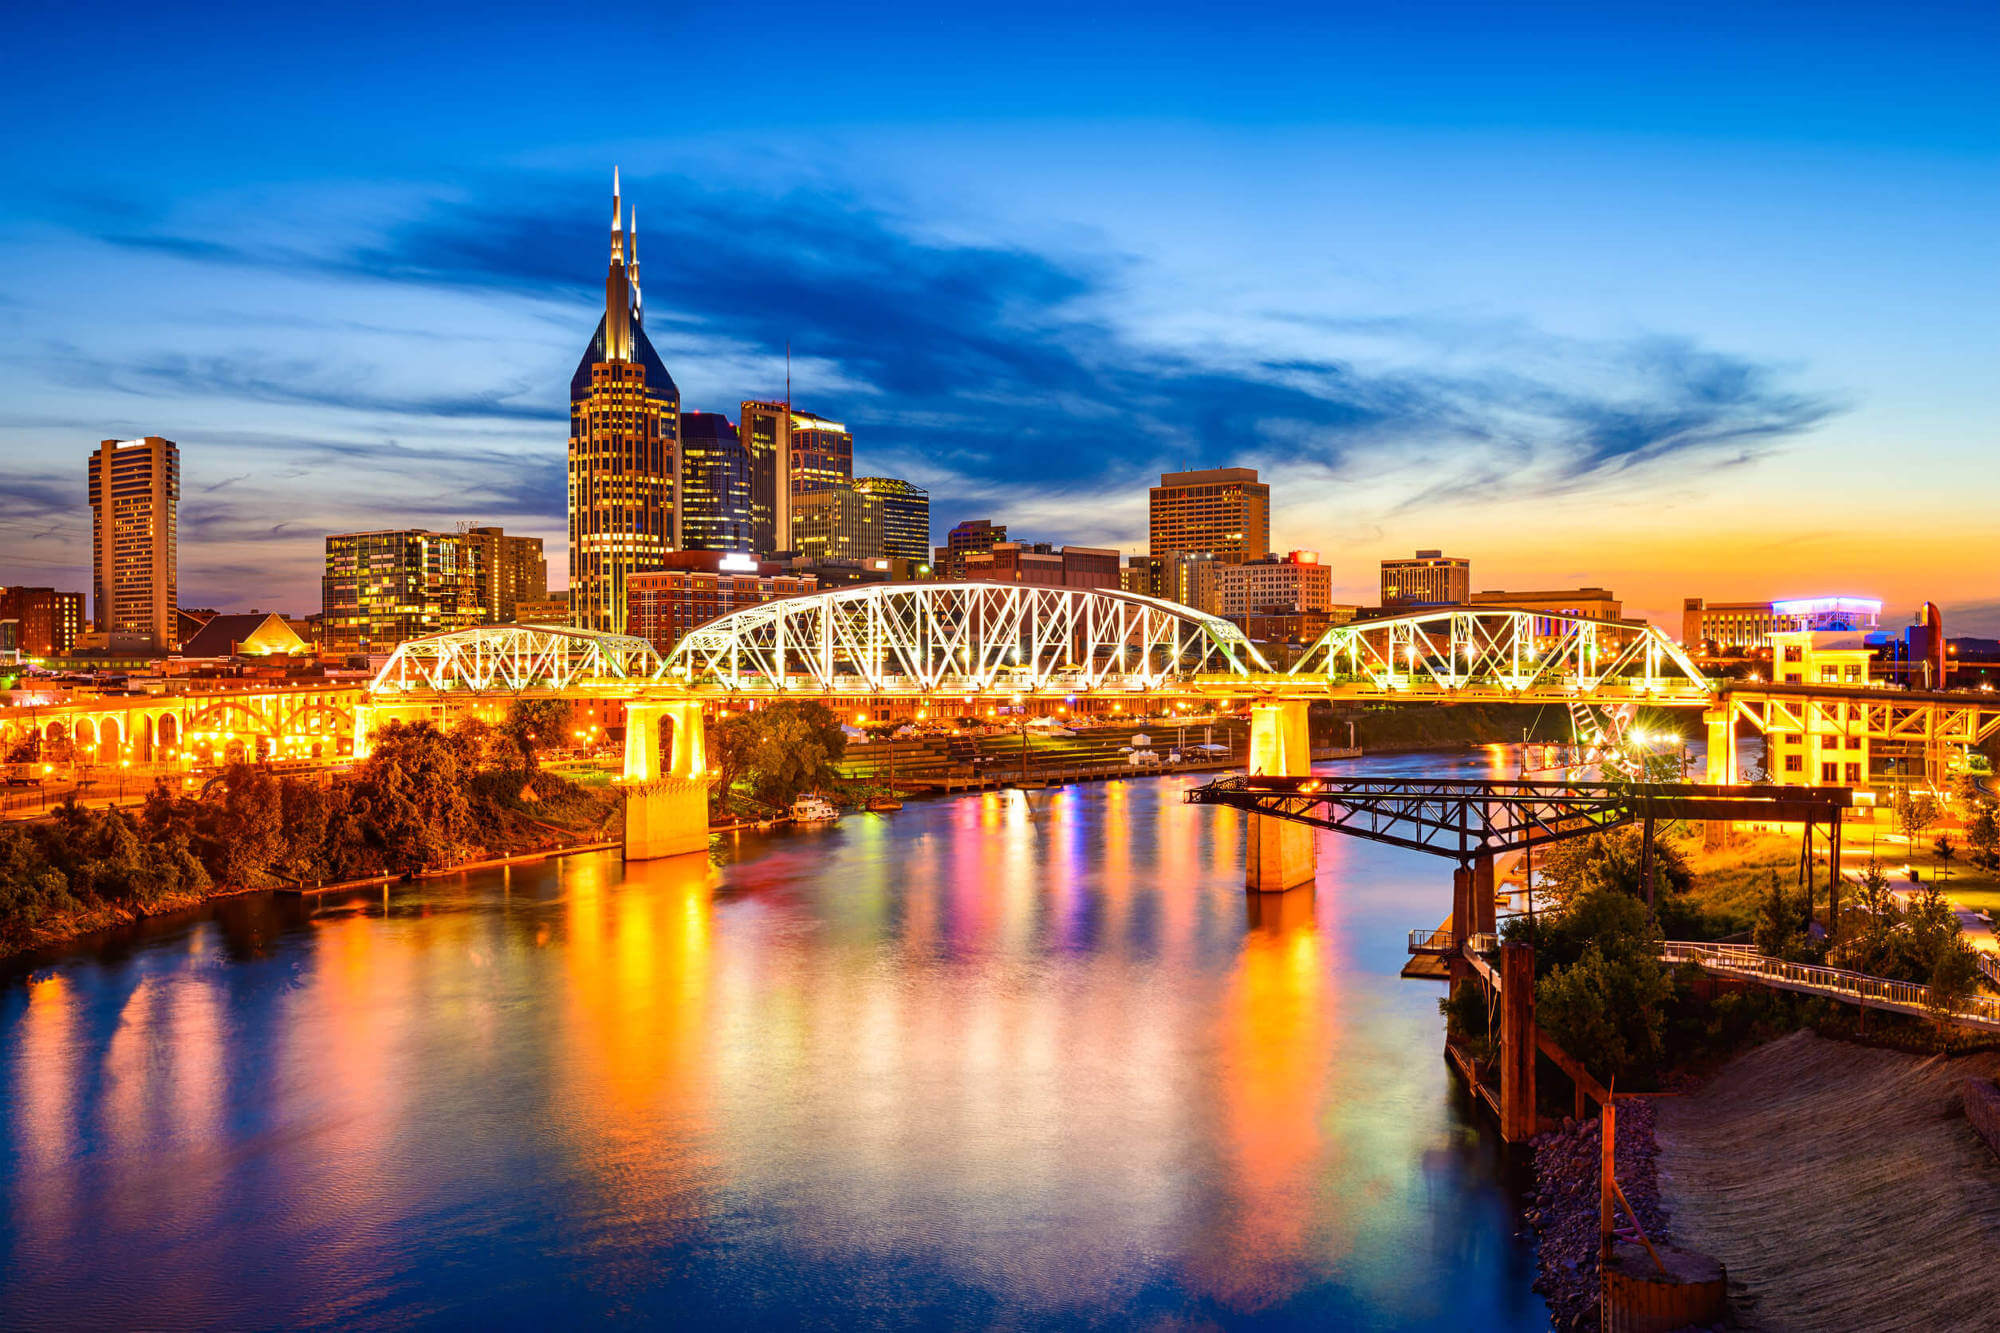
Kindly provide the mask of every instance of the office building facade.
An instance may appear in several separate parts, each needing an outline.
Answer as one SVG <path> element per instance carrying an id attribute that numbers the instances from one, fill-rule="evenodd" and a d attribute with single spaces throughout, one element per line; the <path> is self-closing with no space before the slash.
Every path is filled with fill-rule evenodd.
<path id="1" fill-rule="evenodd" d="M 1048 587 L 1117 589 L 1120 585 L 1119 554 L 1114 549 L 1073 546 L 1056 547 L 1048 543 L 998 542 L 988 550 L 965 553 L 963 577 L 970 580 L 1025 584 Z"/>
<path id="2" fill-rule="evenodd" d="M 717 617 L 759 603 L 817 591 L 818 578 L 738 552 L 688 551 L 665 556 L 665 567 L 632 574 L 627 581 L 627 632 L 648 640 L 663 653 L 670 651 L 689 631 Z"/>
<path id="3" fill-rule="evenodd" d="M 755 552 L 754 468 L 751 454 L 744 446 L 736 425 L 720 413 L 684 412 L 680 416 L 675 548 L 681 550 Z"/>
<path id="4" fill-rule="evenodd" d="M 1773 634 L 1792 632 L 1868 632 L 1880 629 L 1880 600 L 1848 596 L 1826 596 L 1761 602 L 1708 603 L 1704 598 L 1684 598 L 1682 644 L 1690 649 L 1710 653 L 1750 652 L 1771 646 Z"/>
<path id="5" fill-rule="evenodd" d="M 789 549 L 791 525 L 790 486 L 790 409 L 787 403 L 747 399 L 740 404 L 739 437 L 751 463 L 751 550 L 765 555 Z"/>
<path id="6" fill-rule="evenodd" d="M 1465 604 L 1469 597 L 1469 560 L 1445 556 L 1441 550 L 1418 550 L 1412 558 L 1383 560 L 1380 566 L 1380 604 L 1385 611 L 1432 606 L 1453 606 Z"/>
<path id="7" fill-rule="evenodd" d="M 1161 474 L 1160 484 L 1149 489 L 1150 554 L 1163 557 L 1185 552 L 1208 552 L 1225 565 L 1261 557 L 1269 552 L 1270 512 L 1270 486 L 1260 482 L 1255 468 L 1224 468 Z"/>
<path id="8" fill-rule="evenodd" d="M 811 560 L 860 560 L 884 556 L 884 508 L 881 498 L 849 483 L 795 494 L 792 498 L 792 542 L 789 553 Z"/>
<path id="9" fill-rule="evenodd" d="M 1293 551 L 1282 557 L 1273 554 L 1239 564 L 1216 567 L 1216 614 L 1240 620 L 1253 614 L 1320 613 L 1331 609 L 1331 568 L 1319 562 L 1316 551 Z"/>
<path id="10" fill-rule="evenodd" d="M 166 655 L 176 646 L 178 500 L 180 492 L 179 446 L 165 438 L 151 436 L 131 441 L 104 440 L 88 462 L 88 493 L 93 519 L 93 629 L 111 647 L 129 647 Z"/>
<path id="11" fill-rule="evenodd" d="M 1622 602 L 1609 590 L 1595 586 L 1573 589 L 1519 591 L 1487 590 L 1472 594 L 1468 603 L 1473 606 L 1533 612 L 1551 616 L 1575 617 L 1603 621 L 1614 621 L 1622 618 Z"/>
<path id="12" fill-rule="evenodd" d="M 794 498 L 814 491 L 834 488 L 853 483 L 853 437 L 843 424 L 794 408 L 790 414 L 788 450 L 791 491 Z"/>
<path id="13" fill-rule="evenodd" d="M 860 477 L 852 485 L 856 491 L 874 497 L 880 505 L 882 533 L 880 554 L 925 565 L 930 562 L 930 499 L 925 489 L 905 480 L 886 477 Z"/>
<path id="14" fill-rule="evenodd" d="M 932 565 L 939 578 L 965 578 L 965 558 L 972 553 L 989 551 L 996 545 L 1008 539 L 1005 524 L 995 524 L 985 519 L 960 521 L 948 532 L 946 544 L 934 548 Z"/>
<path id="15" fill-rule="evenodd" d="M 71 654 L 84 627 L 84 593 L 44 587 L 0 586 L 0 650 L 11 651 L 27 657 L 41 658 Z"/>
<path id="16" fill-rule="evenodd" d="M 573 375 L 567 467 L 568 521 L 572 623 L 583 628 L 623 633 L 626 612 L 625 581 L 634 570 L 655 568 L 673 544 L 674 487 L 680 411 L 679 392 L 644 331 L 636 232 L 628 239 L 615 175 L 605 312 Z"/>

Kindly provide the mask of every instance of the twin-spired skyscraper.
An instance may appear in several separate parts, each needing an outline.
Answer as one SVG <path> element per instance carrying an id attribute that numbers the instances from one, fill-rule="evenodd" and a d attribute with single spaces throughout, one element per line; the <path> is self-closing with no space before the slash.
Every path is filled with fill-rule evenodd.
<path id="1" fill-rule="evenodd" d="M 627 576 L 637 570 L 657 568 L 674 545 L 674 473 L 678 450 L 680 392 L 644 332 L 635 214 L 627 236 L 616 171 L 604 315 L 572 378 L 567 473 L 572 623 L 579 627 L 621 633 L 625 630 Z"/>
<path id="2" fill-rule="evenodd" d="M 628 577 L 663 567 L 667 555 L 678 550 L 728 551 L 769 557 L 790 551 L 818 558 L 901 556 L 919 564 L 928 558 L 928 493 L 906 480 L 853 476 L 853 437 L 844 425 L 796 408 L 785 402 L 743 401 L 740 428 L 719 413 L 683 412 L 679 391 L 644 331 L 635 213 L 628 233 L 616 171 L 604 313 L 572 379 L 567 468 L 571 624 L 593 630 L 626 633 Z"/>

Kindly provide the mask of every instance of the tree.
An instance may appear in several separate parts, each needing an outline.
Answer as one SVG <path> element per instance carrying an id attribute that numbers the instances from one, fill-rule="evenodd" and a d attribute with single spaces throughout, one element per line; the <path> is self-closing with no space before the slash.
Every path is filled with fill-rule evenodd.
<path id="1" fill-rule="evenodd" d="M 1643 833 L 1631 826 L 1557 843 L 1536 860 L 1537 892 L 1558 909 L 1598 887 L 1608 887 L 1642 900 L 1646 897 L 1642 873 Z M 1684 894 L 1693 884 L 1693 875 L 1678 844 L 1658 835 L 1654 841 L 1653 877 L 1656 902 L 1663 896 Z"/>
<path id="2" fill-rule="evenodd" d="M 1933 850 L 1935 859 L 1945 867 L 1947 878 L 1949 873 L 1949 866 L 1955 855 L 1957 848 L 1949 835 L 1941 834 L 1933 842 Z"/>
<path id="3" fill-rule="evenodd" d="M 1760 904 L 1757 921 L 1753 929 L 1753 941 L 1758 949 L 1767 956 L 1784 957 L 1793 945 L 1797 931 L 1797 914 L 1784 893 L 1778 874 L 1774 869 L 1769 876 L 1767 892 Z"/>
<path id="4" fill-rule="evenodd" d="M 1536 983 L 1536 1021 L 1565 1050 L 1607 1083 L 1654 1064 L 1661 1055 L 1666 1006 L 1674 986 L 1657 957 L 1657 950 L 1625 948 L 1620 941 L 1593 941 L 1575 963 L 1553 969 Z"/>
<path id="5" fill-rule="evenodd" d="M 1897 793 L 1893 807 L 1900 828 L 1913 850 L 1924 833 L 1935 824 L 1940 814 L 1938 803 L 1930 793 L 1904 788 Z"/>
<path id="6" fill-rule="evenodd" d="M 811 701 L 787 701 L 759 709 L 743 718 L 749 733 L 745 770 L 757 799 L 773 805 L 787 805 L 803 792 L 838 788 L 841 778 L 834 764 L 845 755 L 846 739 L 837 714 L 823 704 Z"/>
<path id="7" fill-rule="evenodd" d="M 2000 869 L 2000 817 L 1996 817 L 1995 806 L 1989 802 L 1979 802 L 1966 822 L 1965 835 L 1970 857 L 1974 865 L 1987 870 Z"/>
<path id="8" fill-rule="evenodd" d="M 572 728 L 573 708 L 569 700 L 561 698 L 519 698 L 512 703 L 498 730 L 519 755 L 524 768 L 535 768 L 540 752 L 565 744 Z"/>
<path id="9" fill-rule="evenodd" d="M 1855 904 L 1843 913 L 1843 936 L 1829 960 L 1833 965 L 1874 975 L 1885 975 L 1893 965 L 1897 939 L 1903 931 L 1903 915 L 1880 862 L 1870 859 L 1857 885 Z"/>
<path id="10" fill-rule="evenodd" d="M 462 859 L 475 843 L 475 830 L 467 788 L 472 766 L 462 745 L 427 722 L 412 724 L 392 722 L 376 734 L 374 752 L 361 767 L 352 789 L 355 806 L 381 843 L 385 860 L 394 868 L 410 873 Z"/>
<path id="11" fill-rule="evenodd" d="M 725 809 L 736 784 L 748 774 L 756 741 L 755 729 L 748 715 L 737 714 L 705 727 L 705 747 L 708 766 L 718 777 L 710 792 L 711 809 L 717 812 Z"/>
<path id="12" fill-rule="evenodd" d="M 1961 1010 L 1978 991 L 1979 974 L 1973 948 L 1954 929 L 1954 933 L 1935 942 L 1927 966 L 1927 992 L 1925 1006 L 1938 1027 L 1941 1042 L 1947 1037 L 1950 1018 Z"/>

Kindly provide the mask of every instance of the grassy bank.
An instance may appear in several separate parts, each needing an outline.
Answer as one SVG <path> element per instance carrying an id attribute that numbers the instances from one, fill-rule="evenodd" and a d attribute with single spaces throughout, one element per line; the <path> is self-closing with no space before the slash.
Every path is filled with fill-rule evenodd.
<path id="1" fill-rule="evenodd" d="M 1953 1058 L 1919 1057 L 1796 1033 L 1743 1054 L 1696 1092 L 1659 1103 L 1660 1178 L 1677 1241 L 1721 1259 L 1728 1269 L 1738 1318 L 1750 1326 L 1776 1328 L 1987 1328 L 2000 1293 L 2000 1271 L 1989 1258 L 2000 1229 L 2000 1165 L 1956 1109 L 1959 1083 L 2000 1072 L 2000 1054 Z"/>

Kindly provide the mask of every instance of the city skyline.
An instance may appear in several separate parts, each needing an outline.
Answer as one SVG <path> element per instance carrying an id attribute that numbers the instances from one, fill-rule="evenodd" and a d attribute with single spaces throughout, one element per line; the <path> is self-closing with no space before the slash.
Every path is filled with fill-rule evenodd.
<path id="1" fill-rule="evenodd" d="M 278 68 L 239 87 L 242 105 L 194 90 L 135 127 L 146 171 L 82 151 L 107 128 L 99 108 L 4 150 L 27 189 L 5 208 L 6 417 L 0 562 L 23 584 L 87 587 L 90 552 L 81 460 L 97 439 L 165 435 L 184 447 L 183 602 L 310 609 L 325 532 L 484 521 L 548 542 L 552 583 L 563 583 L 562 384 L 599 294 L 602 174 L 615 161 L 647 204 L 648 321 L 692 411 L 780 393 L 791 340 L 795 402 L 846 421 L 877 470 L 930 489 L 935 541 L 957 520 L 989 515 L 1023 538 L 1145 548 L 1145 492 L 1163 470 L 1246 465 L 1275 483 L 1271 547 L 1320 550 L 1340 600 L 1368 602 L 1380 559 L 1434 546 L 1471 558 L 1473 587 L 1605 586 L 1654 623 L 1673 625 L 1683 596 L 1725 600 L 1853 592 L 1883 598 L 1888 623 L 1935 599 L 1955 633 L 1996 632 L 2000 612 L 1962 546 L 1985 535 L 1994 503 L 1990 304 L 1962 299 L 1991 269 L 1977 232 L 1996 192 L 1992 147 L 1966 132 L 1992 109 L 1964 58 L 1991 18 L 1929 14 L 1928 26 L 1742 24 L 1697 51 L 1659 23 L 1534 10 L 1449 37 L 1450 117 L 1370 78 L 1217 90 L 1238 108 L 1225 117 L 1124 75 L 988 102 L 1055 20 L 1031 11 L 961 67 L 961 85 L 858 89 L 839 113 L 722 95 L 671 128 L 592 129 L 579 100 L 433 114 L 368 169 L 353 144 L 318 138 L 275 151 L 258 116 L 241 136 L 206 132 L 221 114 L 278 107 Z M 89 47 L 37 30 L 51 58 L 7 97 L 43 95 L 87 57 L 110 79 L 152 57 L 140 20 Z M 1176 69 L 1196 36 L 1244 59 L 1279 38 L 1252 10 L 1233 28 L 1172 10 L 1134 53 Z M 1317 36 L 1358 66 L 1367 50 L 1406 52 L 1426 35 L 1349 12 Z M 803 10 L 772 41 L 809 44 L 865 73 L 869 32 L 832 33 Z M 637 33 L 642 48 L 730 41 L 731 20 L 705 12 Z M 315 74 L 285 61 L 313 106 L 362 105 L 377 85 Z M 473 51 L 454 81 L 511 78 L 527 59 L 520 44 Z M 202 66 L 257 34 L 150 35 Z M 1578 56 L 1652 42 L 1623 66 L 1625 90 Z M 1478 69 L 1477 44 L 1538 86 L 1539 101 Z M 1073 67 L 1115 73 L 1113 51 L 1087 34 Z M 559 33 L 534 56 L 565 68 L 584 44 Z M 1860 85 L 1818 77 L 1895 54 Z M 1754 65 L 1758 88 L 1692 104 Z"/>

